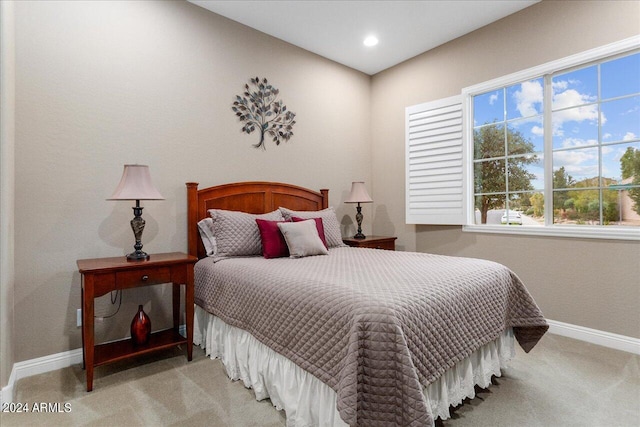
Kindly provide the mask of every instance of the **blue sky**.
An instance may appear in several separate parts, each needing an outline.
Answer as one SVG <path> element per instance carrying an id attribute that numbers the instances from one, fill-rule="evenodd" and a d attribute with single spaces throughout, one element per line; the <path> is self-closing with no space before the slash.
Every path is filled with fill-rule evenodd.
<path id="1" fill-rule="evenodd" d="M 552 122 L 549 126 L 553 134 L 553 165 L 555 170 L 563 166 L 576 181 L 599 176 L 600 152 L 602 156 L 602 177 L 620 179 L 620 157 L 629 146 L 640 150 L 640 57 L 640 53 L 636 53 L 600 64 L 600 69 L 595 65 L 554 76 L 552 80 L 553 99 L 552 104 Z M 503 90 L 492 91 L 474 97 L 474 126 L 480 126 L 487 123 L 507 121 L 510 128 L 518 131 L 535 146 L 534 150 L 541 153 L 543 149 L 543 77 L 514 85 Z M 528 169 L 539 177 L 532 184 L 540 190 L 543 186 L 542 176 L 543 172 L 541 161 L 539 165 L 530 165 Z M 602 97 L 600 106 L 601 136 L 598 127 L 598 72 L 599 70 Z M 599 141 L 603 144 L 599 150 Z"/>

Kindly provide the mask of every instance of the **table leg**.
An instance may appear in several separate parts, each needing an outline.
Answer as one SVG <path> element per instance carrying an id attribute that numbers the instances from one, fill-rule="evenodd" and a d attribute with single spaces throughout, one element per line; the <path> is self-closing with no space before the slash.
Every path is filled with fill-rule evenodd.
<path id="1" fill-rule="evenodd" d="M 82 341 L 83 361 L 83 370 L 86 369 L 85 347 L 85 336 L 84 338 L 85 330 L 85 324 L 84 319 L 82 319 L 81 330 Z M 84 275 L 81 275 L 81 312 L 83 315 L 84 311 Z"/>
<path id="2" fill-rule="evenodd" d="M 185 305 L 187 337 L 187 349 L 188 361 L 192 361 L 193 339 L 194 315 L 194 270 L 191 266 L 187 270 L 187 282 L 185 288 Z"/>
<path id="3" fill-rule="evenodd" d="M 173 327 L 176 333 L 179 331 L 180 319 L 180 289 L 181 285 L 177 283 L 172 283 L 172 297 L 173 319 Z"/>
<path id="4" fill-rule="evenodd" d="M 93 385 L 94 359 L 94 285 L 93 283 L 94 279 L 92 275 L 86 275 L 84 281 L 82 318 L 83 349 L 84 347 L 84 359 L 86 371 L 87 387 L 87 392 L 92 391 Z"/>

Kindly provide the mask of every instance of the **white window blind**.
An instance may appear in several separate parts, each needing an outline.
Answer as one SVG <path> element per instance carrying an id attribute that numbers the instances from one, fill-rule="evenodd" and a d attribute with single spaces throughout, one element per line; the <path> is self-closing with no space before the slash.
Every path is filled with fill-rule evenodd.
<path id="1" fill-rule="evenodd" d="M 406 220 L 407 224 L 450 224 L 463 225 L 465 221 L 464 153 L 462 139 L 463 121 L 461 95 L 413 106 L 406 108 Z"/>

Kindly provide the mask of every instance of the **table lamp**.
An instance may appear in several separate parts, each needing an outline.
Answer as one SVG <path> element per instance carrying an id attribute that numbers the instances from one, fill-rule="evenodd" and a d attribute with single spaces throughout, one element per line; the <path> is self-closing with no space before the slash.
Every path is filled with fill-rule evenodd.
<path id="1" fill-rule="evenodd" d="M 134 217 L 130 223 L 135 237 L 134 252 L 127 255 L 127 260 L 132 261 L 147 260 L 150 256 L 142 250 L 142 246 L 141 238 L 145 225 L 145 221 L 141 216 L 143 208 L 140 205 L 140 200 L 165 200 L 159 192 L 153 185 L 151 180 L 148 165 L 124 165 L 124 171 L 120 182 L 113 195 L 106 200 L 135 200 L 137 206 L 133 207 Z"/>
<path id="2" fill-rule="evenodd" d="M 356 219 L 358 226 L 357 232 L 354 238 L 357 239 L 364 239 L 366 236 L 362 232 L 361 225 L 363 218 L 361 211 L 360 203 L 372 203 L 373 201 L 369 195 L 363 182 L 352 182 L 352 186 L 351 191 L 349 195 L 345 201 L 345 203 L 358 203 L 357 208 Z"/>

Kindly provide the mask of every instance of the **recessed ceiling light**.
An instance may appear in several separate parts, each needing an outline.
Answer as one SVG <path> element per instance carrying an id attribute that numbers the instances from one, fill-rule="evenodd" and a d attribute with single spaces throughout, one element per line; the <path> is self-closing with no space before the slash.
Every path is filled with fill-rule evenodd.
<path id="1" fill-rule="evenodd" d="M 375 36 L 371 35 L 367 37 L 366 37 L 363 42 L 365 46 L 372 47 L 370 46 L 374 46 L 378 44 L 378 40 Z"/>

